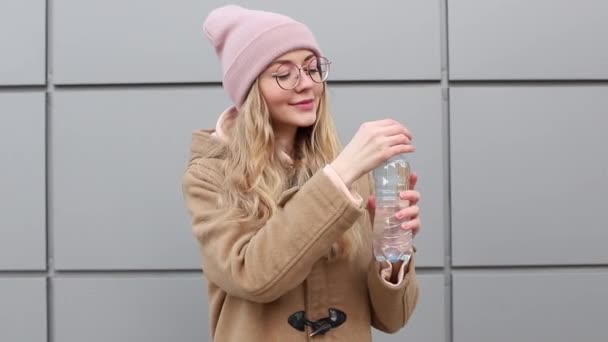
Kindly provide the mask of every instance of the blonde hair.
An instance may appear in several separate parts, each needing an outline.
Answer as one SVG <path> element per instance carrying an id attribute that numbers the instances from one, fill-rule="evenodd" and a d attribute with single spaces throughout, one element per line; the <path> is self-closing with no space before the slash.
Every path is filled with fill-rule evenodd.
<path id="1" fill-rule="evenodd" d="M 282 192 L 293 186 L 301 186 L 328 163 L 334 160 L 341 151 L 341 146 L 332 117 L 329 113 L 326 84 L 324 86 L 317 113 L 317 118 L 314 126 L 298 129 L 295 140 L 293 154 L 295 156 L 293 165 L 289 166 L 279 156 L 281 152 L 276 143 L 271 121 L 270 111 L 259 89 L 259 84 L 256 80 L 250 90 L 246 99 L 240 109 L 233 126 L 227 133 L 227 161 L 224 166 L 225 177 L 219 204 L 228 209 L 223 219 L 241 222 L 254 222 L 262 226 L 277 210 L 277 201 Z M 364 245 L 363 235 L 357 223 L 339 239 L 332 250 L 337 256 L 355 257 Z"/>

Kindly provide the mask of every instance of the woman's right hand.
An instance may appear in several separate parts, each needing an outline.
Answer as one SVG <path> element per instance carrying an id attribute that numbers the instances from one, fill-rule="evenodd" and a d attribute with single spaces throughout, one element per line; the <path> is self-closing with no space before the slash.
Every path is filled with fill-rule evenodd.
<path id="1" fill-rule="evenodd" d="M 331 164 L 334 169 L 348 187 L 357 179 L 376 168 L 387 160 L 399 154 L 408 153 L 415 151 L 415 147 L 411 144 L 412 136 L 408 129 L 395 120 L 389 119 L 367 122 L 361 125 L 359 129 L 345 148 Z"/>

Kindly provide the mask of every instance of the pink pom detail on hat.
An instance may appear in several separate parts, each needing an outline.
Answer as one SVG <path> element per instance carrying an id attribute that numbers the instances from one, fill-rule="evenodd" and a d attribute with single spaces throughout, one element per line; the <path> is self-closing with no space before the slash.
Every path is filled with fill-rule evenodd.
<path id="1" fill-rule="evenodd" d="M 203 27 L 206 35 L 213 45 L 222 65 L 223 73 L 223 85 L 237 109 L 242 105 L 252 84 L 262 71 L 278 57 L 288 52 L 299 49 L 307 49 L 321 57 L 321 51 L 313 34 L 307 26 L 287 16 L 281 14 L 263 11 L 247 9 L 236 5 L 228 5 L 216 9 L 210 12 L 205 21 Z"/>

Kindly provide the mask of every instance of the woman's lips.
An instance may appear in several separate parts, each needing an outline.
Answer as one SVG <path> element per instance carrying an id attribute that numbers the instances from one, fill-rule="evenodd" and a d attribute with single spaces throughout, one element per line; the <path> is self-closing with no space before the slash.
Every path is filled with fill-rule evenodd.
<path id="1" fill-rule="evenodd" d="M 312 110 L 314 107 L 314 101 L 313 99 L 310 99 L 302 101 L 292 104 L 291 105 L 301 110 Z"/>

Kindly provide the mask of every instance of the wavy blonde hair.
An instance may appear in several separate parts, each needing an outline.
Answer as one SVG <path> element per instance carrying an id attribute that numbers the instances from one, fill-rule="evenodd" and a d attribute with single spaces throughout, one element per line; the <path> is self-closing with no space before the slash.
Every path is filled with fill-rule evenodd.
<path id="1" fill-rule="evenodd" d="M 228 138 L 225 146 L 227 153 L 227 161 L 224 165 L 225 178 L 220 199 L 222 207 L 229 208 L 222 219 L 243 222 L 255 222 L 261 226 L 278 210 L 277 201 L 282 192 L 293 186 L 301 186 L 328 163 L 334 160 L 342 149 L 328 106 L 327 88 L 325 83 L 317 112 L 317 120 L 313 126 L 298 129 L 293 150 L 295 156 L 293 166 L 288 166 L 280 156 L 280 151 L 276 142 L 269 109 L 260 91 L 258 81 L 255 81 L 241 107 L 233 125 L 227 133 Z M 364 240 L 359 225 L 354 225 L 334 245 L 331 252 L 337 256 L 355 257 L 364 245 Z M 353 189 L 358 189 L 354 183 Z"/>

